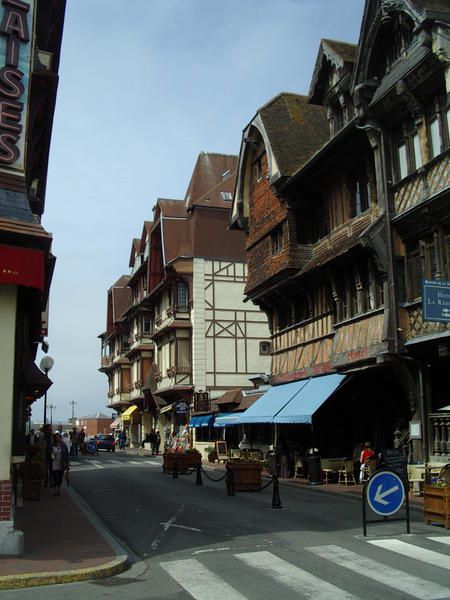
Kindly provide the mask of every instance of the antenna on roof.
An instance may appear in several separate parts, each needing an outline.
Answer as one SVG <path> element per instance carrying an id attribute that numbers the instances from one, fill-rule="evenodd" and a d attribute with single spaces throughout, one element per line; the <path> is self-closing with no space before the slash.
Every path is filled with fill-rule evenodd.
<path id="1" fill-rule="evenodd" d="M 229 169 L 225 171 L 222 175 L 222 179 L 224 179 L 228 177 L 231 173 L 231 172 Z"/>

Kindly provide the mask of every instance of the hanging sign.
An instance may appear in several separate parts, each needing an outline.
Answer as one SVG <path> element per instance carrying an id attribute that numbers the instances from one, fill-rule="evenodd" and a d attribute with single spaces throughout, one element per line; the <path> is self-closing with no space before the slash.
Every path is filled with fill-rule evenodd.
<path id="1" fill-rule="evenodd" d="M 423 318 L 427 321 L 441 322 L 446 323 L 450 322 L 450 282 L 442 280 L 423 280 Z"/>

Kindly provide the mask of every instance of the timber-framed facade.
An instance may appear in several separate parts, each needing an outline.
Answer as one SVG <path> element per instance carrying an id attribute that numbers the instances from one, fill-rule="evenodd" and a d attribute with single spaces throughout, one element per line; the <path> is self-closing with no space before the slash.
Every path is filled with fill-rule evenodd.
<path id="1" fill-rule="evenodd" d="M 349 375 L 337 398 L 325 404 L 316 441 L 326 451 L 338 449 L 348 455 L 356 444 L 369 438 L 379 449 L 396 445 L 410 449 L 413 459 L 447 459 L 450 454 L 450 417 L 443 385 L 450 362 L 450 326 L 422 320 L 422 279 L 449 280 L 450 93 L 449 36 L 450 9 L 443 2 L 367 0 L 358 45 L 322 39 L 308 96 L 281 94 L 262 107 L 244 130 L 230 227 L 247 231 L 247 297 L 267 312 L 272 338 L 272 383 L 276 385 L 335 372 Z M 421 438 L 409 440 L 409 425 L 413 420 L 421 422 Z"/>

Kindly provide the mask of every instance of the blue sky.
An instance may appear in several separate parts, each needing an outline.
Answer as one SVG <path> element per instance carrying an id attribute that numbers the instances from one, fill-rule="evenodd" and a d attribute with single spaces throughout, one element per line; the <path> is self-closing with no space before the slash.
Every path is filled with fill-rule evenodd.
<path id="1" fill-rule="evenodd" d="M 183 198 L 199 151 L 238 154 L 241 132 L 259 107 L 281 91 L 307 93 L 321 37 L 358 42 L 364 0 L 68 0 L 61 58 L 59 89 L 54 124 L 43 225 L 54 235 L 53 251 L 58 258 L 50 297 L 49 352 L 56 362 L 50 374 L 54 383 L 48 394 L 48 402 L 56 405 L 54 421 L 71 416 L 70 400 L 77 401 L 76 416 L 106 410 L 107 377 L 97 371 L 100 363 L 100 343 L 97 337 L 106 327 L 106 291 L 122 273 L 127 273 L 132 238 L 141 235 L 143 220 L 150 220 L 156 197 Z M 41 419 L 43 400 L 33 406 L 33 418 Z"/>

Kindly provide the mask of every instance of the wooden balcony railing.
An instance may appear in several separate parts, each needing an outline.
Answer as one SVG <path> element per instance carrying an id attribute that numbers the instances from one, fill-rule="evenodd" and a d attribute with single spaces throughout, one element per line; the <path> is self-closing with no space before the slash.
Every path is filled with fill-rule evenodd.
<path id="1" fill-rule="evenodd" d="M 112 362 L 112 356 L 102 356 L 101 359 L 101 367 L 106 367 L 111 366 Z"/>
<path id="2" fill-rule="evenodd" d="M 441 413 L 436 413 L 430 414 L 430 422 L 432 434 L 431 449 L 434 456 L 450 457 L 450 412 L 443 412 Z"/>

